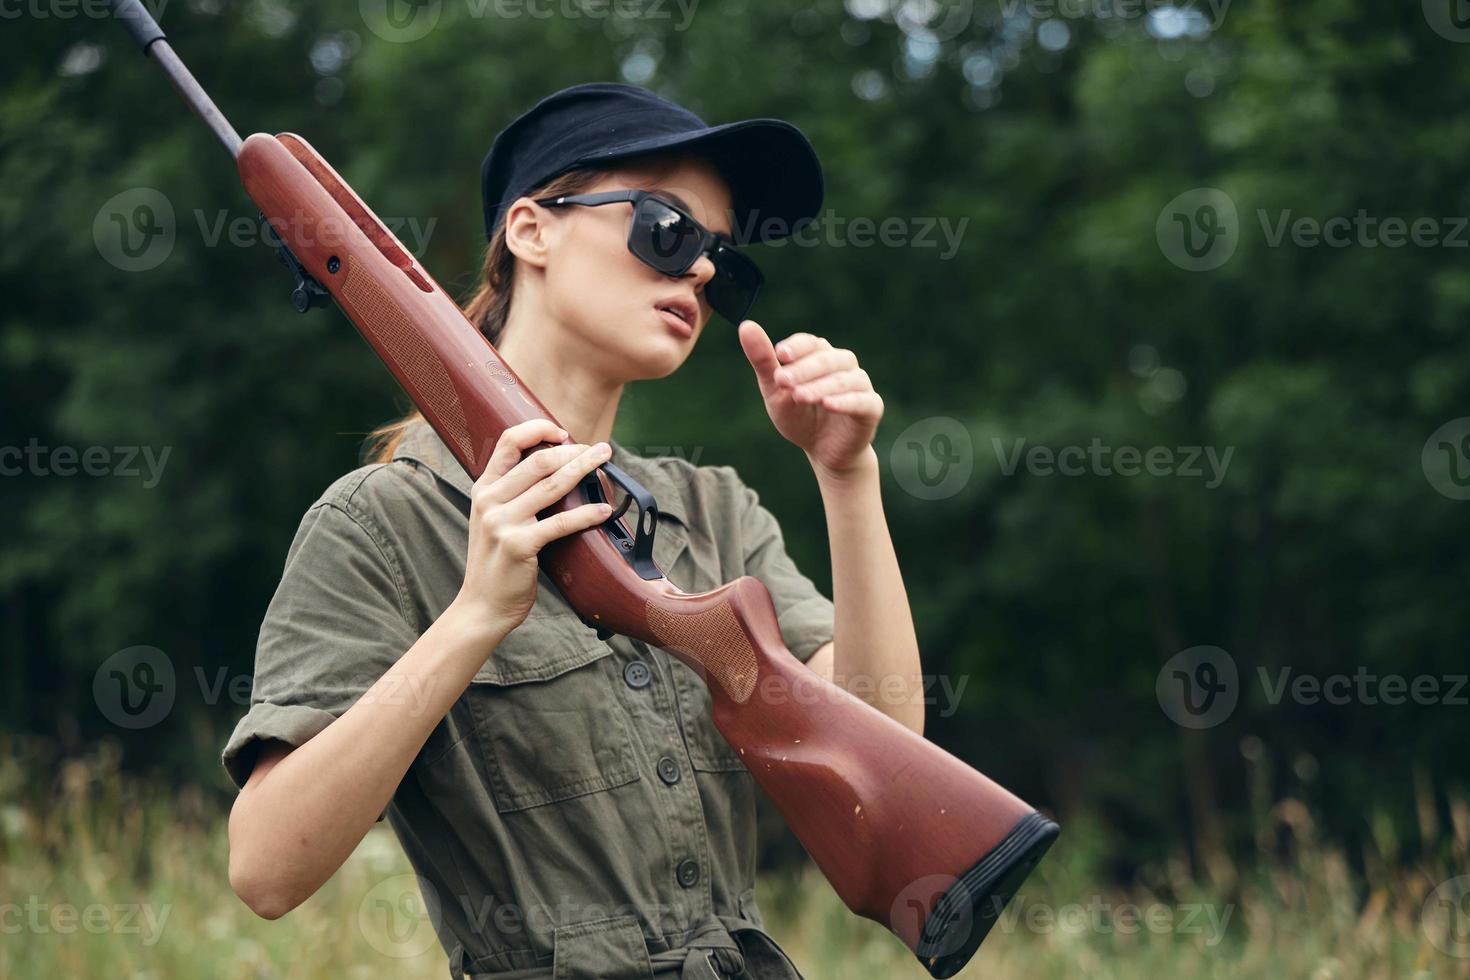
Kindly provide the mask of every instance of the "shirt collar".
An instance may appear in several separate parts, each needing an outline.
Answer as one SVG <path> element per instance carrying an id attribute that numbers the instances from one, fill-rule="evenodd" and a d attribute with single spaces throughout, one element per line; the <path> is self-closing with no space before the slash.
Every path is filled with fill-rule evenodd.
<path id="1" fill-rule="evenodd" d="M 612 451 L 611 462 L 624 470 L 654 496 L 661 518 L 670 517 L 687 527 L 687 511 L 683 487 L 687 480 L 677 479 L 659 459 L 641 456 L 623 447 L 616 440 L 608 439 Z M 421 418 L 408 426 L 393 456 L 394 460 L 411 460 L 427 467 L 441 479 L 468 498 L 474 482 L 432 427 Z"/>

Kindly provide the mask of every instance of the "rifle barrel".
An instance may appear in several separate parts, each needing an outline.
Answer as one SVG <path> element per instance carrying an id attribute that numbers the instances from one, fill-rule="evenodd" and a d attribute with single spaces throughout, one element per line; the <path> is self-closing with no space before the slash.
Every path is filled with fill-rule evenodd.
<path id="1" fill-rule="evenodd" d="M 144 54 L 151 56 L 168 77 L 172 85 L 190 107 L 213 132 L 233 158 L 238 158 L 242 142 L 241 138 L 236 131 L 167 42 L 166 36 L 152 16 L 139 0 L 109 0 L 115 15 L 132 36 Z"/>

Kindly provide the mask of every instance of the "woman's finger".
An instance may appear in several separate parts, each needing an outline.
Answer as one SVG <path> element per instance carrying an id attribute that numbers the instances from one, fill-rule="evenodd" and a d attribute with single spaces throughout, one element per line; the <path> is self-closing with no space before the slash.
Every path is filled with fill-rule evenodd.
<path id="1" fill-rule="evenodd" d="M 775 350 L 778 358 L 783 364 L 791 362 L 813 351 L 832 347 L 824 338 L 805 332 L 799 332 L 789 336 L 776 345 Z"/>
<path id="2" fill-rule="evenodd" d="M 615 508 L 609 503 L 588 503 L 536 521 L 526 532 L 526 539 L 535 554 L 552 541 L 576 532 L 596 526 L 606 521 Z"/>
<path id="3" fill-rule="evenodd" d="M 560 468 L 586 451 L 588 446 L 578 443 L 567 443 L 534 451 L 512 467 L 499 479 L 485 489 L 483 495 L 485 502 L 489 504 L 503 504 L 514 500 L 538 482 L 556 473 Z"/>
<path id="4" fill-rule="evenodd" d="M 610 458 L 611 450 L 607 443 L 601 442 L 584 449 L 552 472 L 535 481 L 517 496 L 506 504 L 509 513 L 528 520 L 570 493 L 584 477 Z M 559 451 L 565 447 L 556 447 L 541 452 Z"/>
<path id="5" fill-rule="evenodd" d="M 803 403 L 810 403 L 818 401 L 824 396 L 853 391 L 872 391 L 871 378 L 863 368 L 853 368 L 846 370 L 839 370 L 798 386 L 792 390 L 792 396 L 795 401 Z"/>
<path id="6" fill-rule="evenodd" d="M 850 391 L 823 396 L 821 400 L 822 407 L 834 413 L 866 418 L 881 418 L 884 406 L 881 396 L 875 391 Z"/>
<path id="7" fill-rule="evenodd" d="M 857 357 L 850 349 L 826 348 L 811 352 L 780 368 L 774 373 L 777 383 L 786 387 L 793 387 L 833 372 L 857 367 Z"/>
<path id="8" fill-rule="evenodd" d="M 769 337 L 758 322 L 747 319 L 737 329 L 737 336 L 744 352 L 755 373 L 759 387 L 763 396 L 771 393 L 777 387 L 773 376 L 780 366 Z"/>
<path id="9" fill-rule="evenodd" d="M 489 486 L 516 466 L 525 450 L 543 442 L 560 443 L 569 437 L 567 432 L 548 419 L 537 418 L 518 423 L 505 429 L 498 440 L 484 471 L 476 481 L 476 487 Z"/>

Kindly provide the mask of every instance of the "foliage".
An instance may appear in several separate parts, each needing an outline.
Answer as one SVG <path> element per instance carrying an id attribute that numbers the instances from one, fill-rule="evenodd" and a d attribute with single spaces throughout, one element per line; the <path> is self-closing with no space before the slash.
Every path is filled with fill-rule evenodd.
<path id="1" fill-rule="evenodd" d="M 364 3 L 200 0 L 168 6 L 163 19 L 174 44 L 237 126 L 304 133 L 382 215 L 431 232 L 412 244 L 446 285 L 467 290 L 479 261 L 478 163 L 498 127 L 559 86 L 619 76 L 647 82 L 715 122 L 765 114 L 795 121 L 819 147 L 835 216 L 964 221 L 959 248 L 862 246 L 852 234 L 821 247 L 761 247 L 770 285 L 759 314 L 773 334 L 811 329 L 857 351 L 889 406 L 879 441 L 888 511 L 930 670 L 968 683 L 959 711 L 931 711 L 930 736 L 1063 817 L 1093 812 L 1112 836 L 1117 875 L 1188 847 L 1197 869 L 1252 842 L 1245 768 L 1265 751 L 1347 853 L 1372 833 L 1367 814 L 1410 822 L 1426 785 L 1464 790 L 1463 705 L 1273 702 L 1261 674 L 1446 676 L 1464 672 L 1470 510 L 1426 481 L 1420 450 L 1436 428 L 1466 413 L 1470 272 L 1458 247 L 1270 244 L 1279 214 L 1451 219 L 1468 213 L 1465 49 L 1432 28 L 1421 5 L 1239 2 L 1208 30 L 1193 16 L 1028 17 L 1055 4 L 978 4 L 955 36 L 919 30 L 879 2 L 707 5 L 691 19 L 495 16 L 492 5 L 442 2 L 440 27 L 413 43 L 389 43 L 364 26 Z M 131 763 L 205 774 L 223 791 L 214 756 L 242 706 L 202 694 L 216 679 L 249 673 L 255 632 L 300 513 L 335 476 L 357 464 L 361 435 L 405 407 L 401 395 L 338 313 L 291 314 L 287 281 L 263 245 L 209 244 L 211 228 L 253 213 L 223 154 L 114 25 L 44 4 L 0 33 L 0 446 L 170 447 L 163 479 L 21 475 L 0 480 L 0 504 L 11 519 L 0 570 L 4 728 L 54 733 L 72 747 L 103 732 L 120 735 Z M 772 433 L 733 335 L 717 323 L 686 367 L 626 394 L 617 437 L 737 466 L 780 517 L 797 562 L 828 586 L 819 499 L 797 453 Z M 1234 454 L 1217 488 L 1186 476 L 1005 474 L 1002 459 L 1021 438 L 1027 446 L 1209 447 Z M 119 734 L 92 701 L 94 672 L 112 652 L 141 643 L 167 651 L 180 677 L 180 703 L 161 727 Z M 1188 732 L 1161 712 L 1154 681 L 1176 652 L 1205 643 L 1229 650 L 1243 679 L 1240 706 L 1216 728 Z M 1171 199 L 1198 186 L 1221 188 L 1239 208 L 1239 250 L 1214 271 L 1186 272 L 1161 250 L 1155 224 Z M 177 215 L 177 243 L 156 269 L 129 273 L 104 260 L 92 231 L 110 198 L 143 186 L 161 191 Z M 934 418 L 952 419 L 969 437 L 973 475 L 955 495 L 926 501 L 905 489 L 906 430 Z"/>

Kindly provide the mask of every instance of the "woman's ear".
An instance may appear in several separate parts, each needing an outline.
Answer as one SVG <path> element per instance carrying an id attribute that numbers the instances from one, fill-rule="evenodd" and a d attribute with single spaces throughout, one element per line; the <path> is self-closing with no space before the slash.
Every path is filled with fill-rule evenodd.
<path id="1" fill-rule="evenodd" d="M 505 233 L 507 247 L 518 261 L 537 267 L 545 267 L 547 263 L 551 232 L 551 211 L 539 205 L 528 197 L 521 197 L 511 204 L 505 215 Z"/>

